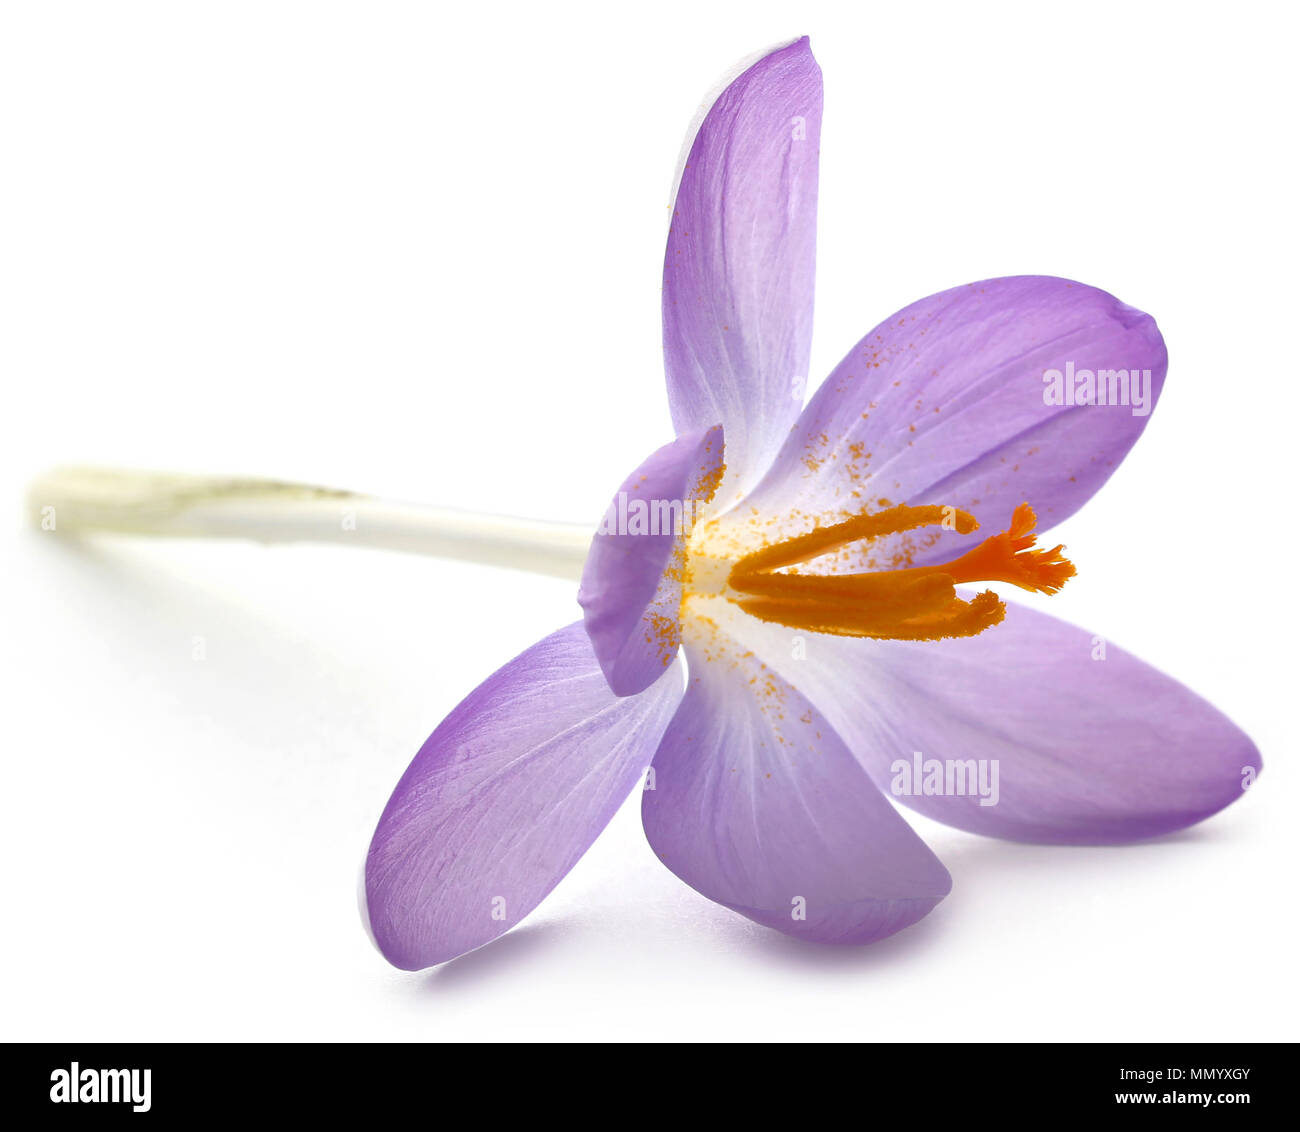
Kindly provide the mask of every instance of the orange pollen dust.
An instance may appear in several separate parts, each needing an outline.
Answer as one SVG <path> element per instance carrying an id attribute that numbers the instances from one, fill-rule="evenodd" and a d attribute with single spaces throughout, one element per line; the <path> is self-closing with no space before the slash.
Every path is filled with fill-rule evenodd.
<path id="1" fill-rule="evenodd" d="M 1062 556 L 1062 545 L 1048 550 L 1035 548 L 1036 515 L 1027 502 L 1016 507 L 1008 530 L 985 539 L 967 553 L 945 564 L 854 574 L 806 574 L 781 572 L 861 540 L 870 540 L 935 525 L 967 535 L 979 527 L 973 516 L 956 508 L 933 505 L 902 506 L 822 527 L 748 555 L 736 562 L 729 573 L 730 599 L 758 618 L 797 629 L 846 636 L 925 641 L 976 635 L 1004 620 L 1005 604 L 989 589 L 968 601 L 957 597 L 955 586 L 979 582 L 1006 582 L 1031 592 L 1054 594 L 1076 573 L 1074 565 Z"/>

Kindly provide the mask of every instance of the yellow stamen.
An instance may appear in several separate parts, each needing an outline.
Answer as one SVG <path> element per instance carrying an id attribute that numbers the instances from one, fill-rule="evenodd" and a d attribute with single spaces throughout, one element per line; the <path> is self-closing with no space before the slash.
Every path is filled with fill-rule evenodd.
<path id="1" fill-rule="evenodd" d="M 838 635 L 907 640 L 934 640 L 975 635 L 999 623 L 1005 616 L 1005 604 L 990 590 L 968 601 L 956 597 L 955 585 L 979 582 L 1004 581 L 1031 592 L 1056 593 L 1075 570 L 1058 545 L 1050 550 L 1035 549 L 1035 513 L 1026 502 L 1015 508 L 1008 530 L 987 538 L 966 554 L 946 564 L 858 574 L 821 575 L 780 572 L 855 542 L 939 524 L 967 535 L 979 527 L 968 512 L 941 506 L 899 507 L 820 528 L 746 556 L 735 563 L 728 578 L 731 599 L 755 617 L 795 628 Z"/>

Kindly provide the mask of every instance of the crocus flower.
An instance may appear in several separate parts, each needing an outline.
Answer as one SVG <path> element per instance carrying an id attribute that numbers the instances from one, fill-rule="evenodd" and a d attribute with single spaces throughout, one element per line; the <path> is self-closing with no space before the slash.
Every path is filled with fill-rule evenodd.
<path id="1" fill-rule="evenodd" d="M 381 817 L 366 860 L 363 901 L 373 939 L 393 965 L 418 970 L 484 945 L 526 916 L 578 860 L 644 775 L 642 818 L 649 843 L 668 868 L 705 896 L 771 928 L 819 942 L 872 942 L 919 920 L 950 891 L 951 877 L 886 796 L 962 830 L 1019 841 L 1102 845 L 1152 837 L 1201 821 L 1239 797 L 1261 766 L 1257 749 L 1221 712 L 1170 678 L 1080 629 L 964 586 L 996 581 L 1052 594 L 1075 572 L 1061 550 L 1035 547 L 1034 523 L 1063 521 L 1101 487 L 1140 434 L 1165 378 L 1167 350 L 1152 318 L 1094 287 L 1047 276 L 992 279 L 927 297 L 889 317 L 854 346 L 801 410 L 811 334 L 821 80 L 806 38 L 766 54 L 722 90 L 697 131 L 677 189 L 662 278 L 667 397 L 677 436 L 628 475 L 591 546 L 578 595 L 585 617 L 530 647 L 474 690 L 431 735 L 404 774 Z M 929 776 L 931 760 L 969 773 L 997 768 L 996 797 Z"/>

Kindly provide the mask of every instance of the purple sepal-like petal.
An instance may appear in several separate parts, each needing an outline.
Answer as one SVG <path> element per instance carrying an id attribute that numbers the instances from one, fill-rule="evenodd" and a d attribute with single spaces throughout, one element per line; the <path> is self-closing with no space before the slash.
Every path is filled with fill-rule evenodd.
<path id="1" fill-rule="evenodd" d="M 799 693 L 772 671 L 720 638 L 701 644 L 687 640 L 688 691 L 654 758 L 652 788 L 643 793 L 643 823 L 652 848 L 672 871 L 703 894 L 761 924 L 792 935 L 824 943 L 867 943 L 887 936 L 925 916 L 950 890 L 951 880 L 944 867 L 880 793 L 827 722 Z"/>
<path id="2" fill-rule="evenodd" d="M 822 77 L 805 38 L 764 56 L 726 87 L 713 104 L 694 139 L 678 187 L 666 250 L 663 280 L 664 347 L 669 400 L 674 424 L 680 434 L 722 423 L 727 431 L 729 483 L 741 489 L 754 481 L 775 454 L 801 406 L 807 380 L 812 324 L 819 136 L 822 110 Z"/>
<path id="3" fill-rule="evenodd" d="M 896 313 L 861 340 L 816 391 L 773 467 L 746 503 L 805 527 L 819 518 L 881 508 L 880 501 L 950 505 L 971 511 L 989 532 L 1003 529 L 1016 504 L 1030 502 L 1044 530 L 1072 514 L 1106 481 L 1142 431 L 1162 387 L 1168 360 L 1162 337 L 1151 317 L 1090 286 L 1052 277 L 1012 277 L 979 282 L 928 297 Z M 1114 372 L 1114 404 L 1053 404 L 1058 388 L 1063 402 L 1086 373 Z M 953 553 L 960 536 L 939 532 L 910 548 L 914 564 L 943 560 Z M 1101 399 L 1111 400 L 1112 382 L 1108 375 Z M 1048 371 L 1059 371 L 1062 380 L 1044 381 Z M 890 557 L 874 547 L 878 562 Z"/>
<path id="4" fill-rule="evenodd" d="M 793 632 L 737 614 L 726 625 L 750 648 L 799 683 L 800 690 L 821 709 L 882 790 L 929 817 L 966 830 L 1012 840 L 1068 844 L 1123 843 L 1168 833 L 1201 821 L 1238 799 L 1261 771 L 1260 754 L 1249 738 L 1218 709 L 1173 679 L 1105 640 L 1037 611 L 1009 603 L 1005 621 L 977 637 L 936 642 L 879 641 L 804 634 L 801 648 L 792 649 Z M 944 793 L 926 793 L 927 763 L 943 763 Z M 983 774 L 992 804 L 983 804 L 975 774 Z"/>
<path id="5" fill-rule="evenodd" d="M 456 707 L 425 743 L 395 788 L 371 842 L 365 869 L 365 895 L 371 934 L 384 956 L 398 968 L 416 970 L 446 961 L 494 939 L 524 918 L 578 861 L 644 772 L 682 694 L 680 680 L 664 679 L 639 697 L 619 698 L 611 694 L 580 622 L 546 637 L 496 672 Z"/>
<path id="6" fill-rule="evenodd" d="M 697 508 L 711 497 L 721 472 L 724 448 L 723 429 L 716 427 L 703 432 L 688 434 L 655 451 L 626 479 L 605 514 L 586 561 L 578 595 L 588 635 L 612 690 L 621 696 L 637 694 L 661 676 L 676 656 L 680 643 L 679 609 L 685 558 L 685 545 Z"/>

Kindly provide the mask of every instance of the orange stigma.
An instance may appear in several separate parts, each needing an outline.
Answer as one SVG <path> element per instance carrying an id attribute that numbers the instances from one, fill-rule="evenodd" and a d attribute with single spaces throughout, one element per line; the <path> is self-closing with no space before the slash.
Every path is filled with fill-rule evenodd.
<path id="1" fill-rule="evenodd" d="M 961 557 L 945 564 L 854 574 L 805 574 L 784 571 L 854 543 L 934 525 L 966 535 L 978 529 L 978 522 L 966 511 L 936 505 L 902 506 L 823 527 L 748 555 L 736 562 L 729 574 L 730 599 L 758 618 L 798 629 L 844 636 L 925 641 L 976 635 L 1004 620 L 1005 604 L 989 589 L 967 601 L 956 596 L 956 585 L 983 582 L 1006 582 L 1031 592 L 1055 594 L 1076 569 L 1062 554 L 1060 545 L 1048 550 L 1035 548 L 1036 515 L 1027 502 L 1015 508 L 1008 530 L 985 539 Z"/>

